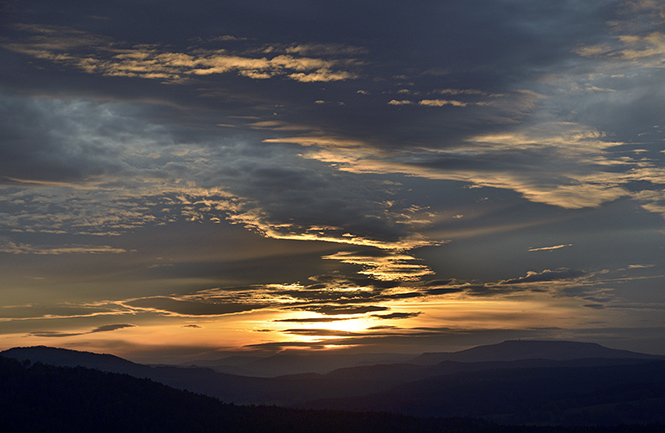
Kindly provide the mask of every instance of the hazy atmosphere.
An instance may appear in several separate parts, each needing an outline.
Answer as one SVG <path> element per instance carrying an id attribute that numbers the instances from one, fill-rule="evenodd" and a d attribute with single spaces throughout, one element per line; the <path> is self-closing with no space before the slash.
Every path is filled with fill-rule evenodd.
<path id="1" fill-rule="evenodd" d="M 216 357 L 236 351 L 269 352 L 296 350 L 416 353 L 455 350 L 512 339 L 558 339 L 595 342 L 613 348 L 665 355 L 665 4 L 657 0 L 576 0 L 368 1 L 57 1 L 0 1 L 0 347 L 44 345 L 111 353 L 141 362 L 173 362 Z"/>

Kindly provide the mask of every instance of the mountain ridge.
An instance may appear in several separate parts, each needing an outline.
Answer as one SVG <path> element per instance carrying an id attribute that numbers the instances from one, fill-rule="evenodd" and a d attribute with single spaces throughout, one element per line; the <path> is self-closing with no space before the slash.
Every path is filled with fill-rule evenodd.
<path id="1" fill-rule="evenodd" d="M 445 361 L 464 362 L 489 362 L 514 361 L 532 359 L 566 360 L 585 359 L 665 359 L 665 355 L 656 355 L 609 348 L 596 343 L 580 342 L 560 340 L 507 340 L 497 344 L 483 345 L 455 352 L 429 352 L 411 356 L 392 354 L 343 354 L 332 354 L 328 356 L 351 360 L 355 356 L 359 361 L 349 366 L 324 371 L 309 369 L 313 356 L 320 356 L 322 360 L 326 355 L 277 354 L 270 357 L 243 357 L 248 364 L 262 364 L 274 358 L 280 364 L 290 363 L 297 364 L 298 359 L 307 358 L 306 362 L 301 363 L 307 370 L 287 374 L 311 373 L 326 374 L 344 369 L 369 367 L 373 365 L 434 365 Z M 16 347 L 0 352 L 0 355 L 22 359 L 33 358 L 41 362 L 65 366 L 75 366 L 79 365 L 93 368 L 97 365 L 104 370 L 124 373 L 133 369 L 157 368 L 157 365 L 139 364 L 111 354 L 82 351 L 39 345 L 41 346 Z M 215 363 L 222 360 L 212 360 L 207 363 L 203 362 L 199 365 L 190 363 L 178 365 L 158 365 L 169 368 L 205 368 L 224 374 L 239 376 L 243 375 L 221 372 L 215 368 Z M 234 367 L 243 368 L 243 359 L 234 356 Z M 367 363 L 374 359 L 378 361 L 372 364 Z M 278 377 L 258 375 L 253 377 Z M 399 362 L 389 362 L 396 358 Z M 330 361 L 329 365 L 336 364 Z"/>
<path id="2" fill-rule="evenodd" d="M 618 358 L 627 359 L 631 358 L 646 359 L 665 359 L 665 356 L 608 348 L 597 343 L 556 340 L 508 340 L 496 344 L 479 346 L 456 352 L 432 352 L 424 353 L 414 359 L 412 363 L 423 364 L 433 364 L 445 361 L 476 362 L 489 361 L 512 361 L 526 359 L 539 359 L 568 360 L 588 358 Z"/>

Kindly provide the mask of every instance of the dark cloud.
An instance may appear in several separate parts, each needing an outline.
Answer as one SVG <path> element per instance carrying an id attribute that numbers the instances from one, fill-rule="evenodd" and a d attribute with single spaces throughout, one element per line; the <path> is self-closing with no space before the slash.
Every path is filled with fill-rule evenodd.
<path id="1" fill-rule="evenodd" d="M 325 305 L 321 306 L 313 305 L 299 308 L 301 309 L 328 315 L 362 314 L 379 311 L 385 311 L 390 308 L 382 306 L 364 305 L 341 306 L 335 305 Z"/>
<path id="2" fill-rule="evenodd" d="M 28 334 L 32 336 L 54 338 L 63 337 L 68 337 L 82 335 L 87 334 L 85 333 L 66 333 L 54 331 L 38 331 Z"/>
<path id="3" fill-rule="evenodd" d="M 387 320 L 390 319 L 404 319 L 411 318 L 419 316 L 422 312 L 407 313 L 403 313 L 395 312 L 397 313 L 383 314 L 384 315 L 378 314 L 373 314 L 372 317 L 374 317 Z"/>
<path id="4" fill-rule="evenodd" d="M 370 278 L 349 278 L 349 281 L 360 286 L 371 287 L 378 289 L 389 289 L 399 287 L 401 283 L 398 281 L 383 280 L 378 280 Z"/>
<path id="5" fill-rule="evenodd" d="M 243 346 L 246 348 L 256 349 L 270 351 L 280 351 L 291 348 L 305 348 L 315 350 L 320 350 L 325 349 L 326 343 L 314 342 L 292 341 L 287 341 L 285 342 L 276 342 L 262 343 L 250 344 Z"/>
<path id="6" fill-rule="evenodd" d="M 312 336 L 331 337 L 344 337 L 358 335 L 357 333 L 347 331 L 343 331 L 326 329 L 288 329 L 281 332 L 294 335 Z"/>
<path id="7" fill-rule="evenodd" d="M 465 287 L 439 287 L 441 288 L 429 289 L 425 292 L 428 295 L 442 295 L 462 292 L 468 289 Z"/>
<path id="8" fill-rule="evenodd" d="M 385 295 L 383 295 L 379 298 L 387 300 L 392 299 L 409 299 L 423 297 L 424 295 L 423 293 L 417 292 L 402 292 L 404 293 L 400 293 Z"/>
<path id="9" fill-rule="evenodd" d="M 110 325 L 104 325 L 96 328 L 89 332 L 92 333 L 103 332 L 112 331 L 125 328 L 134 327 L 137 325 L 127 324 L 112 324 Z"/>

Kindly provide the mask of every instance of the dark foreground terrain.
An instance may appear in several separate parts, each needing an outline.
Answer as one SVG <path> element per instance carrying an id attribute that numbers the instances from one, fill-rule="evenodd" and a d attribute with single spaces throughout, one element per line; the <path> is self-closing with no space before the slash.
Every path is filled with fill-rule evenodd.
<path id="1" fill-rule="evenodd" d="M 61 367 L 0 357 L 0 432 L 185 432 L 309 432 L 385 433 L 396 432 L 442 432 L 548 433 L 561 432 L 610 433 L 665 432 L 664 425 L 624 425 L 600 427 L 568 427 L 508 426 L 471 418 L 420 418 L 381 412 L 350 412 L 326 410 L 307 410 L 289 409 L 272 406 L 241 406 L 223 403 L 214 398 L 174 389 L 147 379 L 140 379 L 124 374 L 111 373 L 80 367 Z"/>

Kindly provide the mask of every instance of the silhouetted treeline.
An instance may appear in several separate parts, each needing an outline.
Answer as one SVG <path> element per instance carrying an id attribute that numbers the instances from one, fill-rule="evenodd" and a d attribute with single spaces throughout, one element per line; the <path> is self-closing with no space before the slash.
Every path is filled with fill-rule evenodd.
<path id="1" fill-rule="evenodd" d="M 665 432 L 665 426 L 568 427 L 501 426 L 483 420 L 460 418 L 420 418 L 377 412 L 351 412 L 286 409 L 273 406 L 239 406 L 223 403 L 213 398 L 174 389 L 150 380 L 78 367 L 74 368 L 52 366 L 39 363 L 33 364 L 0 357 L 0 432 L 168 432 L 299 433 L 375 433 L 408 432 L 439 433 L 616 433 Z"/>

